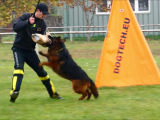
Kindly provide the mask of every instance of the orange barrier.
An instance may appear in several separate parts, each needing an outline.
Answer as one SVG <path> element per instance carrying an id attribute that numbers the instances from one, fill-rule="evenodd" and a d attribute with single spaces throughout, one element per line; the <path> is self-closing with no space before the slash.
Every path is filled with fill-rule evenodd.
<path id="1" fill-rule="evenodd" d="M 129 0 L 113 0 L 111 12 L 108 24 L 108 30 L 106 38 L 105 38 L 102 50 L 101 57 L 99 65 L 95 84 L 96 84 L 97 87 L 104 87 L 102 86 L 115 87 L 131 86 L 138 85 L 147 85 L 160 84 L 160 73 L 155 61 L 151 52 L 137 20 L 130 5 Z"/>

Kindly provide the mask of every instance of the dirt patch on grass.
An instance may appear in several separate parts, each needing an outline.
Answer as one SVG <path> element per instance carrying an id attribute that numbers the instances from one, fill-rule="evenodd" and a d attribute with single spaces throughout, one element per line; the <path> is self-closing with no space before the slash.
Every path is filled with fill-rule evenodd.
<path id="1" fill-rule="evenodd" d="M 75 49 L 73 50 L 69 50 L 70 53 L 73 58 L 88 58 L 99 59 L 101 54 L 101 50 L 97 49 L 91 49 L 93 50 L 89 49 L 81 49 L 83 50 L 79 49 Z"/>
<path id="2" fill-rule="evenodd" d="M 99 59 L 101 54 L 102 44 L 96 43 L 98 44 L 92 43 L 89 44 L 89 43 L 86 44 L 85 42 L 84 44 L 76 45 L 78 47 L 85 47 L 86 48 L 87 46 L 87 49 L 82 49 L 84 48 L 80 49 L 68 49 L 68 50 L 73 58 L 88 58 L 95 59 Z M 93 49 L 95 48 L 91 49 L 91 47 L 98 47 L 96 46 L 101 46 L 97 48 L 99 49 Z"/>
<path id="3" fill-rule="evenodd" d="M 101 49 L 68 49 L 69 52 L 73 59 L 74 58 L 88 58 L 95 59 L 99 59 L 101 54 Z M 47 53 L 47 50 L 41 50 L 45 53 Z M 39 56 L 41 59 L 41 57 L 43 58 L 45 57 Z"/>
<path id="4" fill-rule="evenodd" d="M 158 56 L 160 56 L 160 50 L 152 50 L 153 55 Z"/>
<path id="5" fill-rule="evenodd" d="M 150 43 L 149 46 L 151 50 L 153 55 L 160 56 L 160 43 Z"/>
<path id="6" fill-rule="evenodd" d="M 82 44 L 77 46 L 103 46 L 100 44 L 94 44 L 90 43 L 92 44 Z"/>

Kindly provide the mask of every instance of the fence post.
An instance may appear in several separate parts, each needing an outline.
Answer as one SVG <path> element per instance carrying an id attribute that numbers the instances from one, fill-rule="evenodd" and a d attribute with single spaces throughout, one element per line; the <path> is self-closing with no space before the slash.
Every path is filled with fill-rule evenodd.
<path id="1" fill-rule="evenodd" d="M 2 35 L 0 35 L 0 43 L 2 43 Z"/>
<path id="2" fill-rule="evenodd" d="M 72 37 L 72 33 L 70 33 L 70 42 L 74 41 L 73 40 Z M 70 25 L 70 32 L 72 32 L 72 27 Z"/>

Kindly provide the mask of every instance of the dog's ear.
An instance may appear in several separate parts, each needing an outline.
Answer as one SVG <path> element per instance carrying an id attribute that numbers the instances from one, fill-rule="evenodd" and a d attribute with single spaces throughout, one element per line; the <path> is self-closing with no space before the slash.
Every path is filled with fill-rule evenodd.
<path id="1" fill-rule="evenodd" d="M 62 42 L 66 42 L 66 39 L 61 39 Z"/>
<path id="2" fill-rule="evenodd" d="M 65 38 L 61 39 L 62 42 L 66 42 L 66 39 L 68 38 L 64 37 Z"/>
<path id="3" fill-rule="evenodd" d="M 61 41 L 61 37 L 59 35 L 58 40 Z"/>

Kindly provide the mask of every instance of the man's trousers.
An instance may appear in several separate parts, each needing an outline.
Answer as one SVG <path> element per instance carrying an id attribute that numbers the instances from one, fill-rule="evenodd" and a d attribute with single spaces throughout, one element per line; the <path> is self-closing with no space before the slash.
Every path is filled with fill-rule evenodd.
<path id="1" fill-rule="evenodd" d="M 24 74 L 24 64 L 26 63 L 35 71 L 46 88 L 51 98 L 52 97 L 54 96 L 56 92 L 53 84 L 50 80 L 49 76 L 43 68 L 44 67 L 40 67 L 38 66 L 40 62 L 40 61 L 37 54 L 36 54 L 35 50 L 27 50 L 14 47 L 11 49 L 13 50 L 14 62 L 15 62 L 14 67 L 15 69 L 13 73 L 12 85 L 12 89 L 10 93 L 10 96 L 13 92 L 18 91 L 19 93 L 21 85 Z"/>

